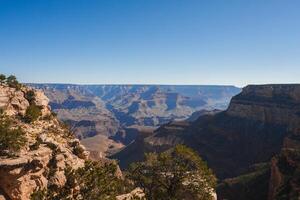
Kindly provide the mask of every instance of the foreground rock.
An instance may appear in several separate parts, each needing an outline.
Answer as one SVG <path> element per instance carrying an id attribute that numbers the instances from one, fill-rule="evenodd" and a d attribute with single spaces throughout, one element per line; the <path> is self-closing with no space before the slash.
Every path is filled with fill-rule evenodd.
<path id="1" fill-rule="evenodd" d="M 143 191 L 139 188 L 137 188 L 135 189 L 129 193 L 117 196 L 116 199 L 117 200 L 129 200 L 136 199 L 145 200 L 145 195 Z"/>
<path id="2" fill-rule="evenodd" d="M 4 155 L 4 152 L 1 153 L 0 162 L 0 190 L 3 194 L 1 198 L 7 197 L 14 200 L 23 200 L 30 199 L 30 196 L 34 191 L 45 188 L 50 185 L 58 188 L 64 185 L 66 181 L 65 170 L 68 167 L 73 169 L 77 169 L 84 166 L 85 159 L 88 159 L 88 153 L 80 143 L 70 135 L 69 131 L 63 127 L 56 118 L 51 116 L 51 112 L 48 105 L 49 99 L 41 92 L 27 87 L 23 87 L 19 90 L 3 85 L 0 88 L 0 109 L 4 111 L 4 115 L 8 116 L 13 122 L 13 126 L 17 128 L 20 127 L 23 131 L 27 141 L 20 151 L 13 155 Z M 26 123 L 22 120 L 25 114 L 27 109 L 32 102 L 41 109 L 41 114 L 39 119 L 31 123 Z M 34 93 L 34 99 L 30 100 L 26 98 L 29 91 Z"/>

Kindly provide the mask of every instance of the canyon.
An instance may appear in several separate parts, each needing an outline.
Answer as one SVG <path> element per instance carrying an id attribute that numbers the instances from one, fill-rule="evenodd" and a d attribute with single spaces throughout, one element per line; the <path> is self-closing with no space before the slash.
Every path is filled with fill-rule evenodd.
<path id="1" fill-rule="evenodd" d="M 171 85 L 83 85 L 61 84 L 27 84 L 43 91 L 50 100 L 49 104 L 52 110 L 57 114 L 58 118 L 68 124 L 75 135 L 84 144 L 94 157 L 110 156 L 133 141 L 141 135 L 151 133 L 159 126 L 171 121 L 184 120 L 190 117 L 194 112 L 194 118 L 197 119 L 197 112 L 205 110 L 210 111 L 216 109 L 226 109 L 232 96 L 236 95 L 242 89 L 232 86 Z"/>

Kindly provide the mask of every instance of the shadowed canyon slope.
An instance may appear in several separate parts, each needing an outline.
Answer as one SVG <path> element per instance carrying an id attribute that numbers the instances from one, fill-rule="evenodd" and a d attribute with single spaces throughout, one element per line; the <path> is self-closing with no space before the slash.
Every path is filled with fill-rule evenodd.
<path id="1" fill-rule="evenodd" d="M 252 85 L 244 88 L 242 92 L 234 97 L 231 101 L 229 108 L 225 111 L 212 115 L 208 115 L 200 116 L 195 122 L 173 122 L 162 126 L 149 136 L 137 140 L 113 156 L 113 158 L 119 159 L 122 167 L 127 167 L 131 162 L 143 159 L 143 153 L 154 151 L 162 151 L 180 143 L 186 144 L 196 150 L 208 163 L 220 179 L 238 176 L 244 174 L 248 174 L 243 177 L 229 180 L 221 187 L 219 199 L 255 199 L 255 191 L 261 186 L 260 198 L 279 199 L 283 196 L 292 197 L 299 195 L 298 175 L 300 155 L 299 150 L 300 141 L 299 137 L 300 131 L 300 85 Z M 268 163 L 262 167 L 253 167 L 256 169 L 251 171 L 251 167 L 259 163 Z M 248 185 L 241 185 L 246 179 L 252 184 L 252 188 Z M 235 195 L 238 190 L 240 195 Z M 253 177 L 257 179 L 250 179 Z"/>

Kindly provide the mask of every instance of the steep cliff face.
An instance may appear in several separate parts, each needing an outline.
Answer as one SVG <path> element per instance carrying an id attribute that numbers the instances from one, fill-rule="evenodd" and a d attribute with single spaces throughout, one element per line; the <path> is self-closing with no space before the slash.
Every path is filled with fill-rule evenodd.
<path id="1" fill-rule="evenodd" d="M 299 181 L 300 177 L 298 173 L 300 169 L 300 136 L 299 138 L 300 130 L 300 85 L 265 85 L 261 86 L 249 86 L 244 89 L 242 93 L 232 100 L 232 102 L 229 108 L 229 114 L 235 116 L 239 116 L 264 122 L 264 123 L 275 124 L 282 126 L 286 128 L 285 136 L 282 142 L 281 150 L 270 160 L 270 175 L 268 181 L 269 181 L 268 198 L 269 200 L 276 199 L 298 199 L 300 195 L 300 186 Z M 253 99 L 256 103 L 254 104 L 249 100 Z"/>
<path id="2" fill-rule="evenodd" d="M 59 187 L 65 184 L 66 180 L 65 171 L 66 168 L 76 169 L 84 166 L 84 159 L 88 158 L 88 153 L 80 143 L 70 135 L 69 130 L 65 129 L 57 119 L 52 116 L 48 104 L 48 98 L 40 91 L 27 87 L 23 87 L 19 90 L 4 85 L 0 85 L 0 109 L 2 110 L 1 119 L 1 132 L 0 173 L 0 190 L 3 196 L 7 197 L 7 199 L 29 199 L 31 194 L 36 190 L 48 187 Z M 37 106 L 40 110 L 40 116 L 35 121 L 28 123 L 23 120 L 29 112 L 28 110 L 31 105 Z M 20 143 L 20 149 L 12 154 L 12 152 L 7 151 L 12 144 L 6 144 L 6 142 L 18 143 L 18 137 L 22 137 L 22 146 Z M 17 135 L 15 140 L 9 140 L 10 134 L 13 132 L 5 133 L 10 130 L 19 130 L 22 135 Z"/>
<path id="3" fill-rule="evenodd" d="M 113 135 L 119 128 L 119 123 L 112 113 L 107 109 L 104 101 L 100 98 L 95 95 L 90 91 L 80 86 L 76 85 L 46 85 L 41 87 L 45 93 L 48 98 L 49 96 L 51 109 L 57 114 L 59 119 L 67 122 L 77 138 L 83 139 L 84 138 L 92 137 L 98 134 L 108 136 Z"/>
<path id="4" fill-rule="evenodd" d="M 251 85 L 244 88 L 243 92 L 233 98 L 227 111 L 227 115 L 238 117 L 250 119 L 267 123 L 283 125 L 288 126 L 290 131 L 294 131 L 295 132 L 299 131 L 300 110 L 299 106 L 300 100 L 300 85 Z"/>

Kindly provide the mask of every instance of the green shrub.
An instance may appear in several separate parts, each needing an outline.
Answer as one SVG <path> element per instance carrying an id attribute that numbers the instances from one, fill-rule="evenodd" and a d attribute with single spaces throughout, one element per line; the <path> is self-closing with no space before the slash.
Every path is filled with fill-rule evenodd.
<path id="1" fill-rule="evenodd" d="M 75 146 L 73 149 L 73 153 L 76 155 L 80 158 L 85 158 L 82 156 L 84 152 L 84 149 L 79 145 Z"/>
<path id="2" fill-rule="evenodd" d="M 17 80 L 16 76 L 12 75 L 11 75 L 6 78 L 6 82 L 8 85 L 9 86 L 17 89 L 18 91 L 21 87 L 21 85 Z"/>
<path id="3" fill-rule="evenodd" d="M 41 116 L 42 112 L 41 114 L 41 109 L 40 107 L 33 104 L 34 105 L 30 105 L 27 109 L 25 115 L 25 122 L 29 123 L 33 122 L 38 119 Z"/>
<path id="4" fill-rule="evenodd" d="M 0 74 L 0 84 L 3 85 L 1 84 L 5 83 L 6 77 L 4 74 Z"/>
<path id="5" fill-rule="evenodd" d="M 173 149 L 163 153 L 151 153 L 146 155 L 146 161 L 135 163 L 130 166 L 128 178 L 133 181 L 136 186 L 141 188 L 144 190 L 147 199 L 185 200 L 190 199 L 209 200 L 213 199 L 212 194 L 216 186 L 216 179 L 211 170 L 207 166 L 205 162 L 193 150 L 182 145 L 178 145 Z"/>
<path id="6" fill-rule="evenodd" d="M 26 92 L 25 97 L 31 105 L 32 105 L 35 99 L 35 94 L 33 90 L 29 90 L 31 91 Z"/>
<path id="7" fill-rule="evenodd" d="M 87 161 L 85 164 L 85 167 L 78 169 L 75 174 L 75 178 L 79 184 L 80 188 L 81 196 L 82 194 L 83 199 L 92 200 L 113 199 L 120 191 L 122 187 L 122 182 L 116 175 L 117 168 L 116 164 L 112 163 L 108 163 L 103 166 L 98 162 Z"/>
<path id="8" fill-rule="evenodd" d="M 53 117 L 57 117 L 57 113 L 53 112 L 51 112 L 51 114 Z"/>
<path id="9" fill-rule="evenodd" d="M 16 128 L 12 128 L 12 121 L 7 118 L 8 117 L 1 116 L 0 121 L 0 155 L 12 155 L 15 153 L 16 153 L 26 144 L 27 140 L 23 131 L 20 127 Z"/>
<path id="10" fill-rule="evenodd" d="M 46 200 L 47 198 L 47 193 L 46 189 L 40 189 L 42 190 L 37 190 L 32 193 L 30 197 L 30 200 Z"/>
<path id="11" fill-rule="evenodd" d="M 54 117 L 50 114 L 46 115 L 42 118 L 42 119 L 46 121 L 49 121 Z"/>

